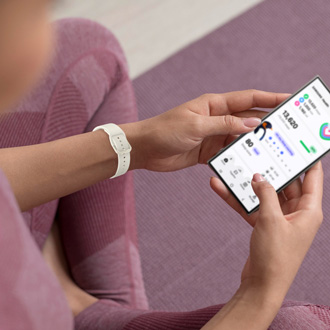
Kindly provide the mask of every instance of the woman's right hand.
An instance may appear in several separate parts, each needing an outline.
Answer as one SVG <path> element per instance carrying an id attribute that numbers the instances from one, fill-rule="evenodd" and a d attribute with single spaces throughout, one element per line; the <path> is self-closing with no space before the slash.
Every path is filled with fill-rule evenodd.
<path id="1" fill-rule="evenodd" d="M 279 199 L 272 185 L 265 181 L 263 177 L 259 174 L 254 175 L 252 182 L 252 186 L 260 201 L 260 208 L 256 220 L 250 243 L 250 254 L 242 273 L 242 283 L 246 282 L 266 288 L 280 299 L 284 298 L 292 283 L 305 256 L 323 220 L 322 207 L 323 181 L 323 173 L 320 161 L 306 173 L 303 183 L 299 179 L 290 187 L 285 190 L 281 198 L 291 202 L 292 208 L 290 213 L 283 214 Z"/>
<path id="2" fill-rule="evenodd" d="M 250 328 L 257 329 L 263 329 L 271 323 L 284 299 L 313 240 L 322 222 L 323 216 L 322 211 L 323 173 L 320 161 L 307 172 L 302 183 L 299 179 L 289 186 L 278 196 L 274 188 L 259 174 L 255 174 L 252 181 L 252 187 L 260 201 L 260 208 L 253 216 L 253 221 L 241 210 L 235 200 L 228 195 L 229 193 L 220 180 L 216 178 L 211 178 L 211 187 L 235 209 L 239 211 L 254 227 L 250 243 L 250 254 L 242 272 L 240 288 L 232 299 L 204 329 L 213 329 L 240 328 L 240 325 L 257 325 Z M 259 311 L 265 306 L 263 313 Z M 260 304 L 257 308 L 252 306 Z"/>

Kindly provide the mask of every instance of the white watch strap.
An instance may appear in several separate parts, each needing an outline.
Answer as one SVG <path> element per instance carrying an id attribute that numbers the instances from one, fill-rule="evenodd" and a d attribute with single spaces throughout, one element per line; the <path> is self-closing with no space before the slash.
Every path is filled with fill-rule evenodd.
<path id="1" fill-rule="evenodd" d="M 118 126 L 114 124 L 107 124 L 96 127 L 93 131 L 100 130 L 104 130 L 109 136 L 110 143 L 112 147 L 118 156 L 118 166 L 115 175 L 111 177 L 111 179 L 123 175 L 128 171 L 130 164 L 130 153 L 132 149 L 129 143 L 123 130 Z"/>

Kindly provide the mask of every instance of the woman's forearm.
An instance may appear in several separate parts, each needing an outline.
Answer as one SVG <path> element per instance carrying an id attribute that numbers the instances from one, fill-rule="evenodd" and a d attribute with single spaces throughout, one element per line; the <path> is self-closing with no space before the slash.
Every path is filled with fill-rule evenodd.
<path id="1" fill-rule="evenodd" d="M 21 147 L 0 149 L 0 160 L 1 168 L 8 178 L 21 210 L 25 211 L 42 204 L 69 194 L 87 187 L 100 181 L 109 178 L 115 174 L 117 168 L 118 158 L 111 146 L 108 135 L 104 131 L 100 130 L 99 131 L 82 134 L 42 144 Z M 133 124 L 128 124 L 120 126 L 125 132 L 129 141 L 133 145 L 132 158 L 130 169 L 138 167 L 137 161 L 134 155 L 136 151 L 134 147 L 136 141 L 138 137 L 137 125 Z"/>
<path id="2" fill-rule="evenodd" d="M 230 301 L 201 329 L 204 330 L 225 330 L 229 329 L 234 330 L 246 329 L 257 330 L 266 330 L 274 319 L 281 305 L 283 299 L 273 294 L 267 290 L 261 290 L 252 286 L 247 286 L 241 285 L 240 289 L 239 289 Z"/>
<path id="3" fill-rule="evenodd" d="M 289 95 L 277 94 L 251 90 L 224 94 L 207 94 L 145 121 L 121 125 L 133 149 L 131 153 L 131 169 L 143 168 L 154 171 L 172 171 L 182 169 L 200 163 L 204 163 L 220 149 L 224 147 L 229 137 L 248 132 L 260 123 L 260 119 L 265 113 L 247 109 L 254 107 L 274 107 Z M 20 207 L 24 211 L 39 205 L 72 193 L 112 176 L 117 170 L 117 156 L 111 146 L 107 134 L 101 131 L 97 131 L 38 145 L 4 149 L 0 149 L 0 167 L 8 177 Z"/>

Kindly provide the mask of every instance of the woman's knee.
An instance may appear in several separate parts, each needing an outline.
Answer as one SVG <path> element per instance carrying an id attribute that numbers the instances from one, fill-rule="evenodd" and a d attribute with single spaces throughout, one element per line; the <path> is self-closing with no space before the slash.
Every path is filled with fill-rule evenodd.
<path id="1" fill-rule="evenodd" d="M 96 112 L 108 111 L 111 118 L 118 116 L 118 106 L 101 109 L 105 102 L 116 87 L 120 85 L 128 85 L 121 89 L 125 92 L 111 97 L 119 104 L 118 98 L 124 94 L 134 107 L 134 94 L 131 90 L 131 83 L 129 79 L 126 60 L 123 52 L 117 40 L 109 30 L 97 23 L 84 19 L 64 19 L 54 23 L 56 40 L 55 53 L 46 82 L 38 92 L 43 93 L 48 90 L 52 90 L 47 108 L 46 122 L 44 128 L 46 141 L 84 132 Z M 124 109 L 124 112 L 135 112 L 134 109 Z"/>
<path id="2" fill-rule="evenodd" d="M 80 18 L 69 18 L 67 19 L 63 19 L 55 22 L 54 25 L 56 45 L 56 55 L 60 56 L 64 53 L 64 58 L 68 63 L 72 62 L 89 53 L 97 53 L 97 51 L 106 52 L 113 54 L 114 58 L 123 71 L 127 72 L 128 70 L 127 62 L 123 51 L 117 39 L 112 32 L 105 27 L 91 20 Z"/>

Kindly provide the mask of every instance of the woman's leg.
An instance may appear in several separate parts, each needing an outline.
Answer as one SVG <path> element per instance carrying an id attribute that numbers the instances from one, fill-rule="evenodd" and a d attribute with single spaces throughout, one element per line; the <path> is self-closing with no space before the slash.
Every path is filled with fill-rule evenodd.
<path id="1" fill-rule="evenodd" d="M 92 130 L 96 125 L 112 122 L 118 124 L 137 120 L 137 116 L 134 95 L 128 73 L 126 60 L 116 38 L 106 29 L 98 24 L 82 19 L 67 19 L 55 23 L 57 43 L 53 60 L 44 79 L 35 90 L 11 112 L 0 118 L 0 147 L 12 147 L 41 143 Z M 147 300 L 145 296 L 137 247 L 134 206 L 134 190 L 132 172 L 123 177 L 113 180 L 108 180 L 76 194 L 46 204 L 24 213 L 24 218 L 39 247 L 43 247 L 57 212 L 65 251 L 68 260 L 70 272 L 81 288 L 91 293 L 97 298 L 104 297 L 131 306 L 147 308 Z"/>
<path id="2" fill-rule="evenodd" d="M 57 222 L 55 221 L 50 234 L 48 236 L 42 251 L 43 256 L 50 267 L 58 279 L 67 299 L 70 308 L 74 316 L 91 305 L 98 301 L 98 299 L 83 290 L 74 282 L 70 273 L 66 258 L 63 249 L 60 236 Z"/>
<path id="3" fill-rule="evenodd" d="M 129 173 L 124 176 L 113 180 L 107 180 L 91 187 L 60 199 L 57 214 L 61 235 L 71 274 L 79 287 L 97 298 L 105 298 L 129 306 L 139 308 L 147 308 L 147 301 L 144 291 L 136 235 L 133 174 Z M 53 104 L 61 106 L 68 93 L 75 90 L 79 97 L 75 96 L 71 106 L 78 104 L 78 99 L 87 107 L 86 113 L 78 109 L 72 120 L 82 123 L 78 128 L 82 131 L 90 131 L 98 125 L 111 122 L 118 124 L 137 120 L 137 113 L 133 90 L 128 74 L 126 61 L 117 41 L 109 31 L 97 24 L 80 20 L 61 21 L 57 24 L 59 45 L 62 49 L 63 54 L 70 53 L 73 47 L 88 47 L 89 53 L 80 59 L 62 79 L 58 84 L 52 99 Z M 66 106 L 56 118 L 50 117 L 48 121 L 48 131 L 58 130 L 63 136 L 63 127 L 59 125 L 58 121 L 65 125 L 69 110 Z M 71 42 L 73 37 L 75 45 L 67 41 L 69 33 Z M 95 94 L 101 96 L 96 98 Z"/>
<path id="4" fill-rule="evenodd" d="M 80 330 L 154 330 L 200 330 L 224 305 L 216 305 L 193 311 L 187 312 L 141 311 L 113 306 L 106 300 L 100 300 L 81 313 L 75 318 L 75 329 Z M 330 308 L 327 306 L 322 306 L 300 303 L 302 302 L 285 302 L 269 328 L 271 330 L 286 330 L 290 329 L 309 330 L 324 330 L 330 328 Z"/>
<path id="5" fill-rule="evenodd" d="M 69 330 L 73 329 L 73 318 L 64 296 L 63 292 L 57 280 L 45 263 L 40 252 L 27 227 L 23 219 L 9 184 L 3 173 L 0 171 L 0 262 L 1 266 L 0 279 L 0 330 L 58 330 L 58 329 Z"/>

